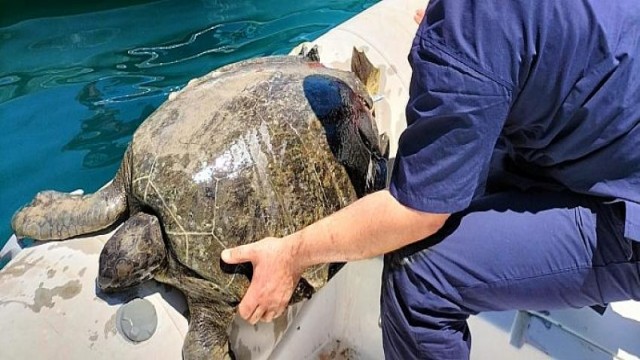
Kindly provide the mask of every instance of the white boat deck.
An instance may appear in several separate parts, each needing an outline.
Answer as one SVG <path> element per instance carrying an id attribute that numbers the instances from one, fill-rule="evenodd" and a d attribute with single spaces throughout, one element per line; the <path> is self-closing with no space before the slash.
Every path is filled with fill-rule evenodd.
<path id="1" fill-rule="evenodd" d="M 182 343 L 187 329 L 185 301 L 177 290 L 152 282 L 126 293 L 108 297 L 97 293 L 95 286 L 99 252 L 110 234 L 45 244 L 4 255 L 13 258 L 0 274 L 0 359 L 180 359 Z M 238 319 L 230 330 L 232 345 L 239 359 L 382 359 L 381 331 L 378 324 L 381 259 L 350 263 L 324 288 L 309 301 L 291 308 L 287 314 L 271 324 L 251 326 Z M 632 301 L 610 305 L 603 317 L 590 309 L 558 311 L 549 313 L 513 312 L 489 313 L 470 318 L 473 337 L 472 359 L 636 359 L 640 352 L 640 307 Z M 391 154 L 395 153 L 398 137 L 405 125 L 404 108 L 408 95 L 410 72 L 406 57 L 417 26 L 412 19 L 415 10 L 426 5 L 424 1 L 408 0 L 384 0 L 316 40 L 322 61 L 331 67 L 348 68 L 353 45 L 365 51 L 370 60 L 382 70 L 381 94 L 385 97 L 375 105 L 380 129 L 391 137 Z M 116 319 L 118 309 L 126 302 L 137 297 L 149 300 L 156 309 L 158 324 L 154 335 L 147 341 L 136 343 L 128 341 L 119 332 Z"/>

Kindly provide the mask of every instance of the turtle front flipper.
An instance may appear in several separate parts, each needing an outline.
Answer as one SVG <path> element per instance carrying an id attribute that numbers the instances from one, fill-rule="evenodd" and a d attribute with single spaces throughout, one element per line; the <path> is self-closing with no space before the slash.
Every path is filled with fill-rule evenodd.
<path id="1" fill-rule="evenodd" d="M 236 359 L 229 347 L 227 331 L 234 317 L 234 308 L 223 302 L 215 302 L 210 299 L 205 299 L 199 300 L 192 297 L 188 297 L 189 314 L 189 329 L 185 338 L 182 353 L 184 360 L 203 360 Z"/>
<path id="2" fill-rule="evenodd" d="M 27 237 L 37 240 L 58 240 L 65 239 L 102 230 L 114 224 L 126 214 L 128 209 L 126 190 L 128 183 L 129 165 L 128 156 L 126 155 L 114 180 L 108 185 L 95 193 L 88 195 L 76 195 L 54 191 L 45 191 L 38 193 L 33 200 L 15 213 L 11 221 L 11 225 L 18 238 Z"/>

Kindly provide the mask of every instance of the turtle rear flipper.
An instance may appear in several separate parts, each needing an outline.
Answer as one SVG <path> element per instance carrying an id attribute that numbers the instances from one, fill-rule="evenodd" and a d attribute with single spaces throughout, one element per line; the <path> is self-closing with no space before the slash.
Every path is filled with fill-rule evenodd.
<path id="1" fill-rule="evenodd" d="M 60 240 L 100 231 L 118 222 L 127 212 L 128 208 L 126 191 L 128 168 L 128 157 L 126 153 L 123 162 L 113 181 L 108 185 L 95 193 L 87 195 L 77 195 L 53 191 L 45 191 L 38 193 L 33 200 L 15 213 L 11 221 L 11 225 L 16 235 L 20 238 L 27 237 L 37 240 Z"/>
<path id="2" fill-rule="evenodd" d="M 320 62 L 320 58 L 318 46 L 309 42 L 303 42 L 291 50 L 290 55 L 296 55 L 301 57 L 307 61 L 312 62 Z"/>
<path id="3" fill-rule="evenodd" d="M 372 96 L 378 93 L 380 85 L 380 70 L 371 63 L 364 51 L 359 51 L 354 47 L 352 52 L 351 65 L 351 70 L 360 80 L 364 84 L 368 94 Z"/>
<path id="4" fill-rule="evenodd" d="M 186 335 L 182 351 L 183 359 L 188 360 L 235 359 L 233 354 L 229 347 L 229 343 L 227 334 L 227 330 L 233 320 L 235 314 L 233 307 L 223 302 L 214 302 L 209 299 L 205 299 L 199 300 L 192 297 L 187 297 L 189 309 L 189 329 Z"/>
<path id="5" fill-rule="evenodd" d="M 303 44 L 300 51 L 299 56 L 303 56 L 307 61 L 316 62 L 320 62 L 320 57 L 318 47 L 317 45 L 313 45 L 310 49 L 307 50 L 306 44 Z"/>

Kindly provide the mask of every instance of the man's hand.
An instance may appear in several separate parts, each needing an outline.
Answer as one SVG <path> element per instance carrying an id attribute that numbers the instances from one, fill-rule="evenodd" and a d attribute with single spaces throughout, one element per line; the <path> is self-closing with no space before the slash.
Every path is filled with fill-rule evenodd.
<path id="1" fill-rule="evenodd" d="M 281 315 L 285 310 L 304 269 L 300 269 L 291 242 L 288 238 L 277 238 L 269 237 L 257 242 L 225 250 L 221 254 L 222 260 L 229 264 L 237 264 L 251 261 L 253 265 L 253 277 L 250 285 L 244 297 L 238 307 L 238 311 L 241 317 L 254 325 L 260 320 L 268 322 Z"/>
<path id="2" fill-rule="evenodd" d="M 238 310 L 241 317 L 253 324 L 259 321 L 270 321 L 283 313 L 304 270 L 308 267 L 318 264 L 359 260 L 381 255 L 432 235 L 441 228 L 450 214 L 426 213 L 406 207 L 395 199 L 387 190 L 381 190 L 360 199 L 340 210 L 292 234 L 281 238 L 266 238 L 257 242 L 222 251 L 222 261 L 231 264 L 249 262 L 253 263 L 253 277 L 248 290 L 240 304 Z"/>

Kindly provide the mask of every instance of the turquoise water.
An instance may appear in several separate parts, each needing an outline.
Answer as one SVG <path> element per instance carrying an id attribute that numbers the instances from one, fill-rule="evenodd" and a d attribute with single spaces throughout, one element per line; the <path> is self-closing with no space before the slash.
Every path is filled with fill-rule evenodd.
<path id="1" fill-rule="evenodd" d="M 39 191 L 47 189 L 70 191 L 77 189 L 93 192 L 112 178 L 135 129 L 171 92 L 184 86 L 188 80 L 206 73 L 222 65 L 255 56 L 286 53 L 297 44 L 317 37 L 376 2 L 371 0 L 226 1 L 208 0 L 125 1 L 113 0 L 96 5 L 89 1 L 24 1 L 17 5 L 7 0 L 0 0 L 0 116 L 2 135 L 0 142 L 0 248 L 11 235 L 10 219 L 14 211 L 27 202 Z"/>

